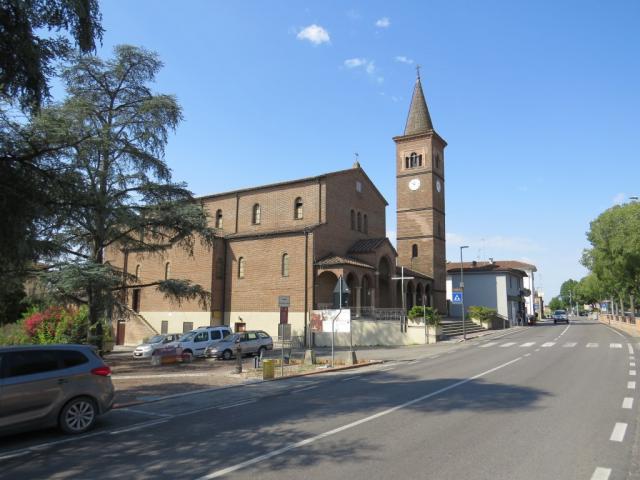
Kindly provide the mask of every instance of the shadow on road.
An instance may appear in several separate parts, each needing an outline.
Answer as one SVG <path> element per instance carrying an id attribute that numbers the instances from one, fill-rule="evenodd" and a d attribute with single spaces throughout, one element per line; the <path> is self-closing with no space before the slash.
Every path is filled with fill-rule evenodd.
<path id="1" fill-rule="evenodd" d="M 379 372 L 348 383 L 335 381 L 305 393 L 283 392 L 262 399 L 258 402 L 225 410 L 213 409 L 191 413 L 145 429 L 115 435 L 105 433 L 51 448 L 34 451 L 27 456 L 5 461 L 2 473 L 17 478 L 51 477 L 56 473 L 62 478 L 170 478 L 181 477 L 194 478 L 292 444 L 455 384 L 461 379 L 419 380 L 393 372 Z M 466 411 L 482 414 L 512 410 L 536 410 L 536 403 L 550 393 L 533 388 L 495 383 L 477 379 L 392 413 L 397 419 L 397 430 L 387 429 L 382 433 L 402 441 L 402 426 L 406 421 L 427 423 L 430 416 Z M 308 466 L 330 459 L 334 462 L 362 462 L 377 456 L 381 447 L 374 437 L 355 438 L 338 435 L 310 446 L 294 449 L 263 462 L 254 470 L 258 476 L 261 467 L 270 471 Z M 0 447 L 8 448 L 11 439 L 0 440 Z M 146 417 L 143 421 L 162 420 L 157 417 Z M 136 416 L 134 423 L 142 421 Z"/>

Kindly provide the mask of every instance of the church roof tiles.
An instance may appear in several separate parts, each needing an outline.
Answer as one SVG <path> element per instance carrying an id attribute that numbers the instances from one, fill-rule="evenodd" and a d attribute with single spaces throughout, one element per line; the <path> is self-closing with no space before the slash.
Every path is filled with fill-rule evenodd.
<path id="1" fill-rule="evenodd" d="M 433 130 L 433 126 L 427 106 L 421 84 L 420 78 L 418 75 L 415 85 L 410 108 L 405 128 L 404 136 L 426 133 Z"/>

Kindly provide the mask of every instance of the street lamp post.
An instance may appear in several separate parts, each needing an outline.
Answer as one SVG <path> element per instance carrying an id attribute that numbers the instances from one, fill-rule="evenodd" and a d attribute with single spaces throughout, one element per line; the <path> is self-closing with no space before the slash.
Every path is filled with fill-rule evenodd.
<path id="1" fill-rule="evenodd" d="M 462 293 L 462 300 L 461 304 L 462 312 L 463 339 L 466 342 L 466 330 L 465 321 L 464 298 L 464 291 L 463 268 L 463 249 L 470 247 L 466 246 L 460 246 L 460 277 L 461 275 L 460 284 L 460 289 Z"/>

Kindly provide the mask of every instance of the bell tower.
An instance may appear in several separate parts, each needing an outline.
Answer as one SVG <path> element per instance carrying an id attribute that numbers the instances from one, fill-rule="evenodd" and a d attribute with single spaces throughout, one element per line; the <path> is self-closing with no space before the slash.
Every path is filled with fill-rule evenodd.
<path id="1" fill-rule="evenodd" d="M 418 70 L 417 76 L 405 129 L 404 134 L 393 138 L 396 145 L 397 230 L 397 247 L 399 264 L 433 278 L 433 300 L 431 304 L 442 314 L 446 314 L 446 264 L 444 170 L 444 150 L 447 144 L 434 130 L 424 95 Z"/>

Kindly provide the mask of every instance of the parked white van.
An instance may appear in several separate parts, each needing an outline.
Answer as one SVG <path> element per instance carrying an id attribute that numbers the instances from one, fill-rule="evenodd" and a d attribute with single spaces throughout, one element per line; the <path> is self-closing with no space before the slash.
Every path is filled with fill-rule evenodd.
<path id="1" fill-rule="evenodd" d="M 211 345 L 216 343 L 226 336 L 232 333 L 231 329 L 227 326 L 211 326 L 209 327 L 200 327 L 185 334 L 177 341 L 166 345 L 166 347 L 173 347 L 180 348 L 183 355 L 191 355 L 194 357 L 204 357 L 206 348 Z"/>

